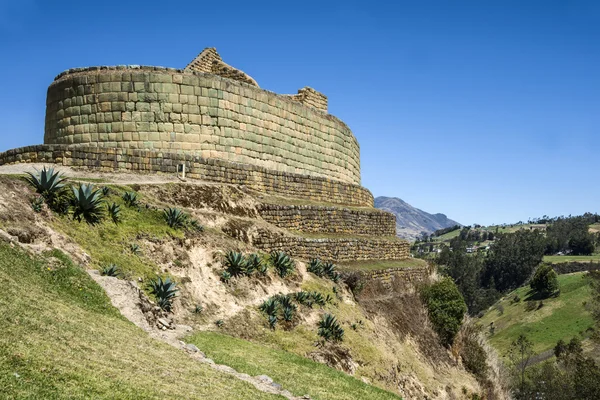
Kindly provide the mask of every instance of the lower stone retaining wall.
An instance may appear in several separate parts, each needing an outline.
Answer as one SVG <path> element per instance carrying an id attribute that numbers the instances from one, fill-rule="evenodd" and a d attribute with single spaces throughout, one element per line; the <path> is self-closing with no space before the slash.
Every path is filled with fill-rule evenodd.
<path id="1" fill-rule="evenodd" d="M 399 267 L 395 268 L 391 268 L 371 271 L 365 271 L 361 273 L 361 278 L 366 281 L 373 280 L 377 280 L 385 283 L 389 283 L 394 279 L 399 279 L 407 283 L 415 284 L 425 282 L 430 273 L 429 267 Z"/>
<path id="2" fill-rule="evenodd" d="M 284 251 L 293 257 L 305 259 L 318 258 L 322 260 L 338 262 L 366 260 L 401 260 L 409 257 L 410 244 L 403 240 L 368 239 L 356 238 L 339 238 L 313 239 L 294 236 L 275 235 L 267 231 L 259 230 L 258 234 L 252 240 L 254 246 L 264 251 Z"/>
<path id="3" fill-rule="evenodd" d="M 208 159 L 186 154 L 162 152 L 158 151 L 94 147 L 82 147 L 72 148 L 66 145 L 36 145 L 10 150 L 0 154 L 0 165 L 15 163 L 55 163 L 73 167 L 82 167 L 106 171 L 123 170 L 176 174 L 178 164 L 186 164 L 186 177 L 222 183 L 243 185 L 255 190 L 271 194 L 355 206 L 373 207 L 373 196 L 369 191 L 361 186 L 319 177 L 276 171 L 257 166 L 214 159 Z"/>
<path id="4" fill-rule="evenodd" d="M 378 210 L 354 210 L 346 208 L 328 207 L 301 205 L 289 205 L 261 204 L 258 208 L 260 215 L 266 221 L 280 228 L 312 233 L 328 233 L 382 236 L 394 236 L 396 232 L 396 220 L 393 214 Z"/>

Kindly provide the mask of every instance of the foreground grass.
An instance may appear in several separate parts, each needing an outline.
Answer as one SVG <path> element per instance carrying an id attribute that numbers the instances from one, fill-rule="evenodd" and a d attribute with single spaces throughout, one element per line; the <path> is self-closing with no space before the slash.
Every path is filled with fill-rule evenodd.
<path id="1" fill-rule="evenodd" d="M 575 256 L 571 255 L 557 256 L 544 256 L 543 261 L 546 262 L 555 264 L 559 263 L 572 262 L 600 262 L 600 254 L 594 254 L 589 256 Z"/>
<path id="2" fill-rule="evenodd" d="M 309 395 L 313 399 L 331 400 L 354 399 L 375 399 L 379 400 L 392 399 L 401 399 L 396 395 L 373 386 L 368 385 L 359 380 L 327 366 L 285 351 L 272 349 L 255 343 L 212 332 L 200 332 L 188 338 L 188 341 L 195 344 L 218 363 L 226 364 L 242 372 L 252 375 L 266 374 L 297 396 Z"/>
<path id="3" fill-rule="evenodd" d="M 584 272 L 558 276 L 561 291 L 560 296 L 543 300 L 543 307 L 527 311 L 528 298 L 531 294 L 528 286 L 517 289 L 506 296 L 494 307 L 488 311 L 480 321 L 486 331 L 489 331 L 490 322 L 494 324 L 495 332 L 489 339 L 491 343 L 502 355 L 506 355 L 512 342 L 521 334 L 525 335 L 534 343 L 534 352 L 539 353 L 553 348 L 560 339 L 567 341 L 576 336 L 585 337 L 587 329 L 594 326 L 593 318 L 585 308 L 584 303 L 591 300 L 589 284 Z M 511 302 L 517 294 L 522 301 L 515 303 Z M 539 301 L 531 300 L 539 305 Z"/>
<path id="4" fill-rule="evenodd" d="M 416 258 L 410 258 L 403 260 L 380 260 L 358 261 L 338 263 L 340 270 L 369 271 L 392 268 L 402 268 L 425 267 L 428 265 L 425 260 Z"/>
<path id="5" fill-rule="evenodd" d="M 153 399 L 175 398 L 196 399 L 258 399 L 277 398 L 258 391 L 251 386 L 227 375 L 223 375 L 190 359 L 187 355 L 167 345 L 149 338 L 147 334 L 124 319 L 111 304 L 102 289 L 94 283 L 86 273 L 72 264 L 67 257 L 57 251 L 43 257 L 35 258 L 0 241 L 0 308 L 3 312 L 0 327 L 0 398 L 21 399 Z"/>

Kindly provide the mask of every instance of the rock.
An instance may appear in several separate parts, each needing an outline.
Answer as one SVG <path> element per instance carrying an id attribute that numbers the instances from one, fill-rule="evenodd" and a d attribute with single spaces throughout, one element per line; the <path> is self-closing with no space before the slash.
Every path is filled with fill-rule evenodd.
<path id="1" fill-rule="evenodd" d="M 193 344 L 190 343 L 185 345 L 185 349 L 191 352 L 193 352 L 195 353 L 200 351 L 198 347 Z"/>
<path id="2" fill-rule="evenodd" d="M 273 379 L 266 375 L 260 375 L 255 378 L 257 379 L 264 383 L 271 384 L 273 383 Z"/>
<path id="3" fill-rule="evenodd" d="M 160 318 L 156 321 L 164 327 L 169 328 L 171 326 L 171 322 L 168 320 L 164 318 Z"/>
<path id="4" fill-rule="evenodd" d="M 273 382 L 274 383 L 269 384 L 276 389 L 280 390 L 282 389 L 282 385 L 281 385 L 277 383 Z"/>
<path id="5" fill-rule="evenodd" d="M 209 358 L 205 358 L 204 361 L 205 363 L 213 365 L 215 364 L 214 360 L 213 360 Z"/>

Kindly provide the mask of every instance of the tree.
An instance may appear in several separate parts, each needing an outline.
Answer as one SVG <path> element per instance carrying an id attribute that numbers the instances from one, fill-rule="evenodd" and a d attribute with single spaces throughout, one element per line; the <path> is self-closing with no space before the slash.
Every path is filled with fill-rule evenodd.
<path id="1" fill-rule="evenodd" d="M 467 307 L 461 294 L 453 280 L 447 277 L 423 289 L 422 294 L 422 299 L 428 311 L 429 318 L 438 334 L 443 345 L 450 346 L 452 343 L 461 326 Z"/>
<path id="2" fill-rule="evenodd" d="M 508 355 L 514 375 L 517 381 L 518 393 L 523 394 L 525 390 L 526 379 L 526 370 L 529 365 L 531 357 L 533 356 L 533 345 L 527 337 L 522 334 L 512 343 Z"/>
<path id="3" fill-rule="evenodd" d="M 546 297 L 554 293 L 559 290 L 559 286 L 556 272 L 553 269 L 551 265 L 547 264 L 542 264 L 536 271 L 534 276 L 531 281 L 530 284 L 531 289 Z"/>
<path id="4" fill-rule="evenodd" d="M 545 246 L 545 239 L 543 234 L 537 230 L 531 231 L 521 230 L 514 233 L 504 234 L 498 235 L 494 243 L 490 248 L 482 275 L 482 283 L 488 287 L 494 286 L 499 291 L 503 291 L 521 286 L 531 275 L 534 270 L 541 262 L 543 257 Z"/>

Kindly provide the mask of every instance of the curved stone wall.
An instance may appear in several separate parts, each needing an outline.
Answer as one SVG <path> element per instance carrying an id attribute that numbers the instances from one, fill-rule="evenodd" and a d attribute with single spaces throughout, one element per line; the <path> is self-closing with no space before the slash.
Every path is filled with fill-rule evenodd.
<path id="1" fill-rule="evenodd" d="M 61 144 L 73 146 L 136 149 L 193 154 L 208 159 L 217 159 L 257 166 L 276 171 L 328 178 L 352 184 L 360 184 L 359 145 L 349 128 L 340 120 L 328 114 L 302 104 L 290 97 L 269 92 L 248 84 L 210 74 L 157 67 L 118 66 L 71 69 L 59 75 L 48 89 L 44 143 L 49 144 Z"/>

